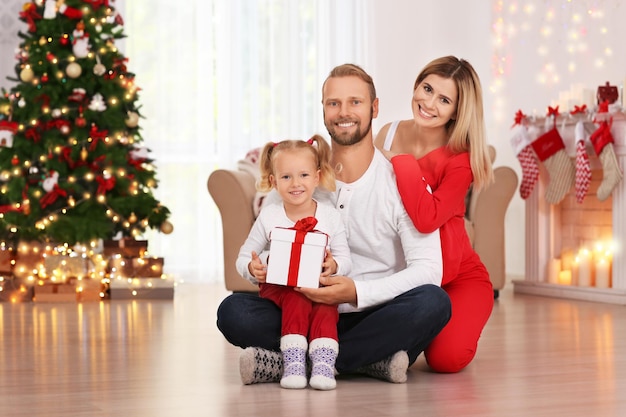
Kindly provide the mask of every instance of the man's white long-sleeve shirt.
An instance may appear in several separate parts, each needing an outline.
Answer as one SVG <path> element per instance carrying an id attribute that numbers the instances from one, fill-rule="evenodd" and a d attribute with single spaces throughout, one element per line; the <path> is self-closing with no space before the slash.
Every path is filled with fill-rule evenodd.
<path id="1" fill-rule="evenodd" d="M 392 164 L 376 149 L 372 162 L 363 176 L 353 183 L 344 183 L 337 180 L 337 191 L 330 195 L 331 201 L 340 212 L 344 221 L 352 259 L 352 270 L 350 277 L 354 280 L 357 294 L 357 305 L 344 304 L 339 306 L 339 312 L 357 311 L 386 302 L 401 294 L 421 285 L 430 284 L 441 285 L 443 267 L 439 231 L 428 234 L 419 233 L 406 213 L 398 192 Z"/>

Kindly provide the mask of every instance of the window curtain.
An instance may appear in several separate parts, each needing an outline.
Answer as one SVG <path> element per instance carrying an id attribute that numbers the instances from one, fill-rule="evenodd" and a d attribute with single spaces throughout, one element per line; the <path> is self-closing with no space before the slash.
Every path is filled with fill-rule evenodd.
<path id="1" fill-rule="evenodd" d="M 155 160 L 159 184 L 155 194 L 172 212 L 173 234 L 167 235 L 152 231 L 147 235 L 150 253 L 165 257 L 165 271 L 184 281 L 216 282 L 223 279 L 222 229 L 219 213 L 206 188 L 209 173 L 218 168 L 234 168 L 250 149 L 261 146 L 266 142 L 292 138 L 306 139 L 317 132 L 328 138 L 323 122 L 321 99 L 321 86 L 331 67 L 350 61 L 368 67 L 368 34 L 371 0 L 190 0 L 183 2 L 159 0 L 118 1 L 112 4 L 121 12 L 127 37 L 120 46 L 141 90 L 139 95 L 142 135 Z"/>

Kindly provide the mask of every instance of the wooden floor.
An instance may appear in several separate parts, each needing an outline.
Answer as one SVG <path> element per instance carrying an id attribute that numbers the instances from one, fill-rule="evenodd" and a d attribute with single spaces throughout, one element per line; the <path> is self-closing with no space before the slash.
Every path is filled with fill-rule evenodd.
<path id="1" fill-rule="evenodd" d="M 483 335 L 477 357 L 467 369 L 458 374 L 430 374 L 421 357 L 409 372 L 408 383 L 397 385 L 361 377 L 340 377 L 335 391 L 283 390 L 277 384 L 241 385 L 238 372 L 238 349 L 225 342 L 215 326 L 215 308 L 226 293 L 220 286 L 184 284 L 178 287 L 174 301 L 112 301 L 76 304 L 0 304 L 0 417 L 147 416 L 272 416 L 360 416 L 534 416 L 626 416 L 626 307 L 515 294 L 508 287 L 503 290 Z"/>

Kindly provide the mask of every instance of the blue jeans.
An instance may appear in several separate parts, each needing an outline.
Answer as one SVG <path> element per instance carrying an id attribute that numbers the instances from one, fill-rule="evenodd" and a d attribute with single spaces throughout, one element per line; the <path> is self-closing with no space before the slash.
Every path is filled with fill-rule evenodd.
<path id="1" fill-rule="evenodd" d="M 339 354 L 335 365 L 338 372 L 346 373 L 386 358 L 401 350 L 407 350 L 410 364 L 414 363 L 418 356 L 449 321 L 451 314 L 451 306 L 449 298 L 442 288 L 434 285 L 423 285 L 407 292 L 381 305 L 359 312 L 340 314 L 338 324 Z M 281 332 L 281 311 L 272 301 L 261 298 L 257 294 L 241 293 L 233 293 L 223 300 L 217 310 L 217 326 L 229 343 L 242 348 L 258 347 L 279 352 Z"/>

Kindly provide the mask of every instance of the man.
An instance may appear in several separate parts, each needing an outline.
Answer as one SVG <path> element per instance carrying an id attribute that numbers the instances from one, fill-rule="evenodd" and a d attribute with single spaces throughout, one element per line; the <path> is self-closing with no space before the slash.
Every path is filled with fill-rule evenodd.
<path id="1" fill-rule="evenodd" d="M 441 288 L 442 268 L 441 246 L 438 231 L 431 234 L 418 233 L 405 211 L 398 193 L 391 163 L 374 147 L 371 123 L 378 113 L 378 101 L 372 78 L 358 66 L 346 63 L 333 69 L 323 85 L 324 122 L 332 140 L 333 162 L 337 173 L 337 191 L 328 197 L 341 212 L 345 225 L 353 262 L 352 277 L 336 276 L 322 278 L 320 289 L 300 288 L 301 292 L 315 302 L 337 305 L 341 314 L 338 323 L 339 353 L 335 366 L 339 373 L 362 373 L 397 383 L 406 382 L 408 368 L 449 320 L 451 312 L 449 299 Z M 281 312 L 272 302 L 249 294 L 232 294 L 223 301 L 218 310 L 217 325 L 229 342 L 245 349 L 239 359 L 243 384 L 280 381 L 282 360 L 279 350 Z"/>

